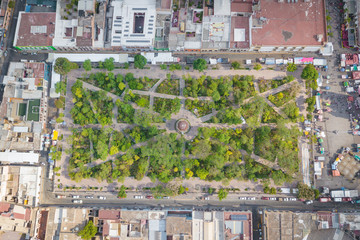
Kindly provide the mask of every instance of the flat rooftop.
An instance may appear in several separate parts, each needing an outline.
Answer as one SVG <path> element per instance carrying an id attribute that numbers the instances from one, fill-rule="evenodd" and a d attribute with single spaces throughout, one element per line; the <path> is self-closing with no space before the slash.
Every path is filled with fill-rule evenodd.
<path id="1" fill-rule="evenodd" d="M 249 29 L 249 17 L 241 16 L 232 16 L 231 19 L 230 41 L 230 48 L 238 48 L 242 49 L 251 47 L 250 46 Z"/>
<path id="2" fill-rule="evenodd" d="M 31 13 L 20 12 L 19 14 L 17 26 L 15 35 L 14 46 L 52 46 L 52 41 L 55 29 L 55 21 L 56 13 L 52 12 L 43 13 L 29 12 Z"/>
<path id="3" fill-rule="evenodd" d="M 261 1 L 261 10 L 257 12 L 254 18 L 259 19 L 262 23 L 262 28 L 252 29 L 252 45 L 256 46 L 262 45 L 273 46 L 286 45 L 290 46 L 299 45 L 322 45 L 326 42 L 325 15 L 324 1 L 320 0 L 310 0 L 309 2 L 299 1 L 296 3 L 279 2 L 276 0 Z M 320 43 L 317 40 L 317 35 L 322 35 L 323 39 Z"/>

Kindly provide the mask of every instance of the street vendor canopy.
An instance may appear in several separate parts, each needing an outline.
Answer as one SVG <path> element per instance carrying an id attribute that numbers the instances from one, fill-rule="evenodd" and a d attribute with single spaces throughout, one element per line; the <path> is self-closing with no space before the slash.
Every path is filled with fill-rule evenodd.
<path id="1" fill-rule="evenodd" d="M 360 79 L 360 71 L 353 71 L 352 74 L 352 78 L 356 80 Z"/>

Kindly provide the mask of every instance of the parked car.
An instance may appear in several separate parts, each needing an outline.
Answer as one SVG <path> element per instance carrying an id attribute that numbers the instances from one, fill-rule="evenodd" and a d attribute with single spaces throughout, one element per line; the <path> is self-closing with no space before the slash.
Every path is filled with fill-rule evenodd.
<path id="1" fill-rule="evenodd" d="M 89 195 L 84 197 L 87 199 L 93 199 L 93 196 Z"/>
<path id="2" fill-rule="evenodd" d="M 164 196 L 163 199 L 170 199 L 170 197 L 168 196 Z"/>
<path id="3" fill-rule="evenodd" d="M 162 197 L 160 196 L 155 196 L 155 199 L 162 199 Z"/>
<path id="4" fill-rule="evenodd" d="M 56 198 L 61 199 L 62 198 L 66 198 L 66 196 L 64 195 L 56 195 Z"/>
<path id="5" fill-rule="evenodd" d="M 322 197 L 318 199 L 320 200 L 318 201 L 323 202 L 331 202 L 332 201 L 330 197 Z"/>
<path id="6" fill-rule="evenodd" d="M 245 197 L 239 197 L 239 200 L 247 200 L 247 198 Z"/>
<path id="7" fill-rule="evenodd" d="M 287 198 L 283 198 L 283 201 L 289 201 L 289 198 L 285 197 Z"/>
<path id="8" fill-rule="evenodd" d="M 98 198 L 102 200 L 106 200 L 106 197 L 104 196 L 98 196 Z"/>
<path id="9" fill-rule="evenodd" d="M 256 197 L 247 197 L 247 200 L 253 201 L 256 200 Z"/>
<path id="10" fill-rule="evenodd" d="M 297 198 L 289 198 L 290 201 L 297 201 Z"/>
<path id="11" fill-rule="evenodd" d="M 81 197 L 78 195 L 72 195 L 72 198 L 77 199 Z"/>
<path id="12" fill-rule="evenodd" d="M 82 204 L 83 201 L 78 199 L 74 200 L 72 200 L 72 202 L 78 204 Z"/>
<path id="13" fill-rule="evenodd" d="M 278 199 L 276 197 L 270 197 L 270 199 L 268 200 L 275 201 Z"/>
<path id="14" fill-rule="evenodd" d="M 145 197 L 148 199 L 153 199 L 154 197 L 149 195 Z"/>
<path id="15" fill-rule="evenodd" d="M 135 195 L 134 198 L 137 199 L 143 199 L 145 197 L 141 195 Z"/>
<path id="16" fill-rule="evenodd" d="M 352 201 L 352 198 L 350 197 L 343 197 L 342 201 L 344 202 L 348 202 Z"/>
<path id="17" fill-rule="evenodd" d="M 265 200 L 269 200 L 271 198 L 267 197 L 263 197 L 260 199 Z"/>
<path id="18" fill-rule="evenodd" d="M 313 204 L 313 200 L 308 200 L 304 202 L 306 203 L 304 204 L 308 204 L 307 205 Z"/>
<path id="19" fill-rule="evenodd" d="M 204 200 L 210 200 L 210 198 L 209 197 L 205 197 Z"/>

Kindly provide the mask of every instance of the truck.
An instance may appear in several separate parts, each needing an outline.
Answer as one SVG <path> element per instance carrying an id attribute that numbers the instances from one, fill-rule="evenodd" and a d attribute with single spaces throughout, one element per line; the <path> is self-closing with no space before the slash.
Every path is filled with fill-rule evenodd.
<path id="1" fill-rule="evenodd" d="M 332 201 L 330 197 L 322 197 L 318 199 L 320 200 L 318 201 L 323 202 L 331 202 Z"/>

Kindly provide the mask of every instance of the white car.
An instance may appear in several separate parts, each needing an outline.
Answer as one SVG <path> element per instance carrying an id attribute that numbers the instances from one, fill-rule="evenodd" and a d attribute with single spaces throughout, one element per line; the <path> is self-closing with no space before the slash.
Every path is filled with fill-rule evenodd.
<path id="1" fill-rule="evenodd" d="M 85 196 L 86 199 L 93 199 L 93 196 L 89 195 L 90 196 Z"/>
<path id="2" fill-rule="evenodd" d="M 72 195 L 72 198 L 77 199 L 81 197 L 78 195 Z"/>
<path id="3" fill-rule="evenodd" d="M 163 199 L 170 199 L 170 197 L 168 196 L 164 196 Z"/>
<path id="4" fill-rule="evenodd" d="M 289 201 L 289 198 L 283 198 L 283 201 Z"/>
<path id="5" fill-rule="evenodd" d="M 247 198 L 245 197 L 239 197 L 239 200 L 247 200 Z"/>
<path id="6" fill-rule="evenodd" d="M 205 197 L 204 200 L 210 200 L 210 198 L 209 197 Z"/>
<path id="7" fill-rule="evenodd" d="M 297 201 L 297 198 L 289 198 L 290 201 Z"/>
<path id="8" fill-rule="evenodd" d="M 307 204 L 308 205 L 313 204 L 313 200 L 308 200 L 304 202 Z"/>
<path id="9" fill-rule="evenodd" d="M 81 200 L 74 200 L 71 202 L 78 204 L 82 204 L 83 201 Z"/>
<path id="10" fill-rule="evenodd" d="M 247 197 L 247 200 L 251 200 L 252 201 L 256 200 L 256 197 Z"/>
<path id="11" fill-rule="evenodd" d="M 270 197 L 269 200 L 274 201 L 278 200 L 277 199 L 276 197 Z"/>
<path id="12" fill-rule="evenodd" d="M 134 198 L 137 199 L 143 199 L 145 197 L 141 195 L 135 195 Z"/>
<path id="13" fill-rule="evenodd" d="M 98 196 L 98 198 L 102 200 L 106 200 L 106 197 L 102 196 Z"/>

